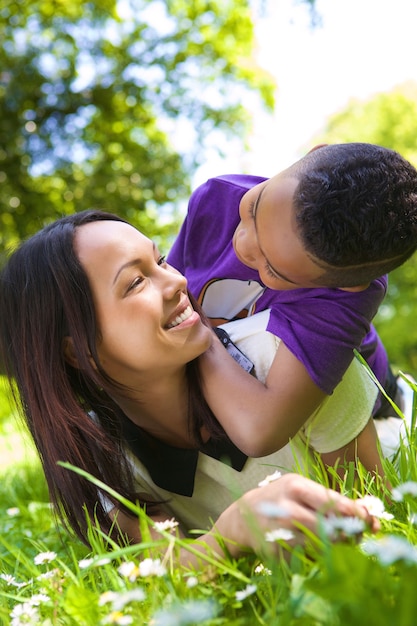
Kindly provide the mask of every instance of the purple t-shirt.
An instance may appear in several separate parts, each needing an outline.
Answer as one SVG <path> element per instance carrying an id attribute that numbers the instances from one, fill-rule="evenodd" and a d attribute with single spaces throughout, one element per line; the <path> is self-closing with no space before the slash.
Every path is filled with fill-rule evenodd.
<path id="1" fill-rule="evenodd" d="M 353 348 L 358 348 L 383 385 L 387 374 L 388 363 L 386 352 L 371 322 L 386 292 L 387 277 L 376 279 L 365 291 L 350 292 L 332 288 L 303 288 L 279 291 L 265 287 L 260 280 L 258 272 L 242 264 L 234 253 L 232 242 L 234 232 L 239 222 L 239 203 L 246 190 L 267 179 L 248 175 L 227 175 L 209 179 L 191 195 L 187 215 L 177 238 L 168 256 L 168 262 L 187 277 L 189 289 L 215 324 L 246 316 L 270 308 L 270 314 L 267 330 L 281 338 L 291 352 L 303 363 L 316 385 L 329 395 L 339 382 L 353 357 Z"/>

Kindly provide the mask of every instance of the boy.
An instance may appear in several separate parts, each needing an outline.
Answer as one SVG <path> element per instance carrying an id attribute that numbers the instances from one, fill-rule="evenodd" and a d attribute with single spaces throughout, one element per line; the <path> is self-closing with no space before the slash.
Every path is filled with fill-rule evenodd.
<path id="1" fill-rule="evenodd" d="M 213 326 L 264 310 L 270 310 L 266 330 L 282 339 L 264 385 L 248 375 L 223 351 L 222 366 L 211 357 L 223 348 L 217 340 L 201 361 L 207 401 L 232 441 L 249 456 L 265 455 L 285 445 L 341 379 L 353 357 L 353 348 L 359 349 L 383 385 L 390 383 L 387 355 L 371 323 L 386 292 L 387 281 L 384 275 L 407 260 L 417 248 L 417 171 L 396 152 L 375 145 L 354 143 L 318 147 L 287 169 L 271 179 L 242 175 L 222 176 L 210 180 L 195 191 L 190 200 L 188 214 L 167 261 L 187 276 L 189 289 L 202 305 Z M 380 399 L 375 406 L 374 415 L 383 413 Z M 395 383 L 388 391 L 395 394 Z"/>

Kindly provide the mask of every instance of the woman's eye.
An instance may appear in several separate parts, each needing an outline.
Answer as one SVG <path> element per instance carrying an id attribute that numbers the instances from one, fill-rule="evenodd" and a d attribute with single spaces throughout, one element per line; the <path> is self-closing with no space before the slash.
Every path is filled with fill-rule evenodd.
<path id="1" fill-rule="evenodd" d="M 128 293 L 137 287 L 143 282 L 144 278 L 142 277 L 137 277 L 131 282 L 127 289 L 127 293 Z"/>
<path id="2" fill-rule="evenodd" d="M 166 264 L 166 257 L 167 256 L 163 255 L 158 258 L 157 263 L 160 266 Z"/>

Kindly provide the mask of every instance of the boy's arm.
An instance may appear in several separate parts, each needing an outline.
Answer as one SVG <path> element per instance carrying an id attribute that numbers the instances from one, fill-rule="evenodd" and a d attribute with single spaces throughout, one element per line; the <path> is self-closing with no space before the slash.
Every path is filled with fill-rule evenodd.
<path id="1" fill-rule="evenodd" d="M 359 459 L 361 463 L 368 471 L 373 472 L 381 477 L 385 476 L 380 455 L 378 451 L 378 437 L 372 416 L 365 427 L 356 438 L 338 450 L 326 453 L 321 453 L 322 461 L 329 466 L 333 466 L 337 463 L 339 467 L 338 473 L 342 476 L 345 472 L 347 463 L 351 462 L 355 462 Z"/>
<path id="2" fill-rule="evenodd" d="M 251 457 L 265 456 L 285 446 L 325 398 L 326 394 L 315 385 L 304 366 L 288 349 L 281 341 L 264 384 L 243 370 L 226 351 L 218 339 L 214 337 L 212 347 L 203 354 L 199 360 L 202 375 L 204 394 L 209 405 L 229 437 L 238 448 Z"/>

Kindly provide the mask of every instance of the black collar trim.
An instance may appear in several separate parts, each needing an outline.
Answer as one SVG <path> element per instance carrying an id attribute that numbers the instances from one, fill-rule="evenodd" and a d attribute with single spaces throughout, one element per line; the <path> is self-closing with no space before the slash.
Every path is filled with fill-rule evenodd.
<path id="1" fill-rule="evenodd" d="M 235 470 L 241 472 L 248 458 L 227 438 L 220 440 L 210 439 L 198 449 L 186 449 L 173 447 L 153 437 L 136 425 L 125 416 L 122 425 L 124 437 L 134 455 L 142 462 L 149 472 L 152 479 L 156 485 L 168 491 L 182 495 L 193 496 L 195 477 L 199 451 L 230 466 Z"/>

